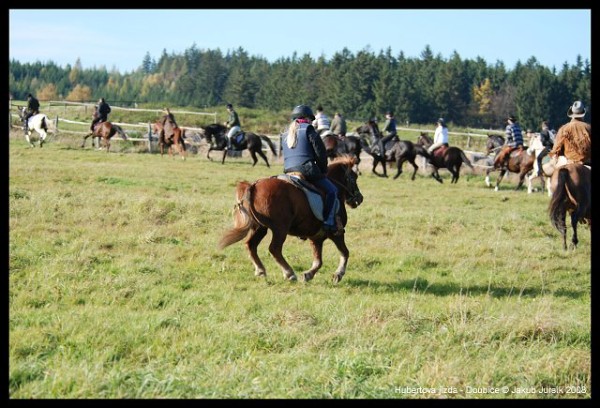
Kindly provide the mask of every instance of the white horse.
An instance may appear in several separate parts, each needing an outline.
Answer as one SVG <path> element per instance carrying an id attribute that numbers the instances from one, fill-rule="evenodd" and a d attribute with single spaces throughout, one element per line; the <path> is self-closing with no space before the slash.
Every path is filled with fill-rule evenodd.
<path id="1" fill-rule="evenodd" d="M 555 169 L 556 161 L 554 158 L 550 158 L 547 162 L 542 164 L 542 175 L 538 176 L 538 170 L 537 157 L 544 148 L 544 147 L 541 141 L 541 136 L 539 133 L 535 133 L 529 141 L 529 148 L 527 149 L 527 153 L 534 156 L 534 169 L 528 177 L 527 175 L 528 187 L 528 193 L 533 193 L 532 180 L 538 177 L 541 178 L 542 186 L 542 192 L 544 188 L 544 175 L 546 178 L 546 188 L 548 196 L 552 197 L 551 184 L 551 177 Z"/>
<path id="2" fill-rule="evenodd" d="M 45 114 L 39 113 L 28 119 L 27 124 L 27 130 L 25 133 L 25 137 L 28 144 L 32 147 L 34 146 L 30 139 L 33 129 L 39 134 L 39 147 L 42 147 L 46 139 L 48 130 L 54 131 L 54 122 L 50 119 Z M 26 107 L 21 107 L 19 110 L 19 115 L 22 122 L 26 115 L 27 111 Z"/>

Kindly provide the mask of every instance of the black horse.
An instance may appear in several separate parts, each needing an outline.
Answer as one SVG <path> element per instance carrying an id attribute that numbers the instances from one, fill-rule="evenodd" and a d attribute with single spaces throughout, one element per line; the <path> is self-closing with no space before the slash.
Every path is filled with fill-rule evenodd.
<path id="1" fill-rule="evenodd" d="M 350 135 L 343 137 L 333 134 L 328 134 L 322 138 L 326 148 L 327 156 L 330 160 L 343 156 L 351 156 L 355 158 L 355 167 L 357 174 L 361 175 L 359 167 L 360 160 L 360 155 L 362 151 L 362 144 L 360 139 L 358 136 Z"/>
<path id="2" fill-rule="evenodd" d="M 372 172 L 378 176 L 383 177 L 387 177 L 386 161 L 395 161 L 388 159 L 386 154 L 399 139 L 397 136 L 389 136 L 383 137 L 376 126 L 372 130 L 366 123 L 356 128 L 356 131 L 359 135 L 359 139 L 363 146 L 363 150 L 373 157 L 373 161 Z M 384 152 L 381 152 L 376 141 L 382 140 Z M 381 174 L 376 171 L 377 164 L 382 164 L 383 172 Z M 370 137 L 371 139 L 371 145 L 367 144 Z M 372 132 L 376 132 L 374 136 Z"/>
<path id="3" fill-rule="evenodd" d="M 271 150 L 274 156 L 277 157 L 275 146 L 271 140 L 266 135 L 260 135 L 250 132 L 244 132 L 243 140 L 237 141 L 239 135 L 233 137 L 232 144 L 234 151 L 239 151 L 247 149 L 250 153 L 253 160 L 253 167 L 258 161 L 257 154 L 263 159 L 268 167 L 270 167 L 268 160 L 262 149 L 262 141 L 266 142 Z M 207 154 L 207 158 L 211 161 L 210 152 L 214 150 L 223 151 L 222 164 L 224 163 L 227 152 L 227 128 L 221 124 L 214 123 L 201 128 L 201 138 L 205 139 L 210 145 Z"/>
<path id="4" fill-rule="evenodd" d="M 463 162 L 473 170 L 473 166 L 462 150 L 460 148 L 452 146 L 451 147 L 443 146 L 434 151 L 431 155 L 430 163 L 434 169 L 432 175 L 438 182 L 443 183 L 443 181 L 439 175 L 438 170 L 440 168 L 445 168 L 449 170 L 452 175 L 451 183 L 455 183 L 459 180 L 460 169 Z M 421 132 L 416 144 L 426 148 L 432 145 L 432 141 L 425 132 Z"/>
<path id="5" fill-rule="evenodd" d="M 393 139 L 394 143 L 388 150 L 386 146 L 386 160 L 392 162 L 396 162 L 397 173 L 393 178 L 395 179 L 399 177 L 402 172 L 402 166 L 407 160 L 414 168 L 411 178 L 414 182 L 416 173 L 419 168 L 415 161 L 417 154 L 427 159 L 431 160 L 431 157 L 427 150 L 421 145 L 415 144 L 410 141 L 404 140 L 397 140 Z"/>

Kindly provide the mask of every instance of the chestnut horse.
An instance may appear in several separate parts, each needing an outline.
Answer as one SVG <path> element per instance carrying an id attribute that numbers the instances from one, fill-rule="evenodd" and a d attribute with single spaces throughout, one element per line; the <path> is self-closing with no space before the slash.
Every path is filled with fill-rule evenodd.
<path id="1" fill-rule="evenodd" d="M 167 110 L 167 114 L 160 120 L 154 123 L 153 128 L 154 133 L 159 133 L 159 144 L 162 158 L 165 146 L 167 147 L 169 156 L 173 157 L 173 146 L 176 146 L 178 152 L 184 161 L 185 157 L 186 148 L 184 140 L 185 134 L 185 130 L 179 127 L 175 121 L 173 114 Z"/>
<path id="2" fill-rule="evenodd" d="M 86 141 L 88 137 L 92 136 L 92 141 L 96 138 L 103 141 L 106 147 L 106 151 L 108 154 L 110 147 L 110 140 L 117 132 L 123 140 L 127 140 L 129 138 L 127 136 L 120 126 L 107 121 L 108 122 L 100 122 L 94 125 L 94 131 L 84 136 L 82 141 L 81 148 L 84 148 Z"/>
<path id="3" fill-rule="evenodd" d="M 250 132 L 244 132 L 245 136 L 243 140 L 239 144 L 234 141 L 232 143 L 234 150 L 238 151 L 248 149 L 253 160 L 253 167 L 258 161 L 257 154 L 263 159 L 268 167 L 270 167 L 268 160 L 262 149 L 262 141 L 266 142 L 270 148 L 274 156 L 277 156 L 274 144 L 266 135 L 260 135 Z M 214 123 L 201 128 L 201 138 L 206 140 L 210 146 L 207 153 L 207 158 L 211 161 L 210 152 L 214 150 L 223 151 L 222 163 L 223 165 L 227 154 L 227 128 L 220 124 Z M 232 138 L 236 139 L 237 135 Z"/>
<path id="4" fill-rule="evenodd" d="M 566 235 L 566 214 L 569 213 L 571 218 L 571 225 L 573 230 L 572 243 L 571 248 L 575 249 L 578 243 L 577 232 L 577 223 L 587 224 L 591 230 L 591 170 L 587 167 L 578 163 L 571 163 L 556 169 L 551 178 L 551 183 L 553 194 L 548 209 L 552 225 L 561 233 L 563 240 L 563 248 L 567 250 Z"/>
<path id="5" fill-rule="evenodd" d="M 495 191 L 499 191 L 499 185 L 504 176 L 508 172 L 513 172 L 519 174 L 519 180 L 515 190 L 518 190 L 523 184 L 525 180 L 525 176 L 531 172 L 534 167 L 535 157 L 527 153 L 527 147 L 523 146 L 522 148 L 518 148 L 512 151 L 509 155 L 508 161 L 507 163 L 503 163 L 498 160 L 498 155 L 500 154 L 501 150 L 496 153 L 494 161 L 493 167 L 486 170 L 485 184 L 491 188 L 491 184 L 489 174 L 497 169 L 500 172 L 497 179 L 495 187 Z"/>
<path id="6" fill-rule="evenodd" d="M 282 255 L 282 248 L 288 234 L 310 240 L 313 254 L 313 262 L 311 268 L 303 273 L 303 280 L 310 281 L 321 267 L 323 244 L 326 239 L 332 239 L 341 255 L 338 267 L 333 276 L 333 282 L 338 283 L 345 274 L 349 256 L 349 251 L 345 242 L 344 233 L 336 234 L 326 232 L 322 229 L 323 223 L 314 216 L 306 196 L 302 190 L 289 182 L 275 177 L 259 179 L 253 183 L 242 181 L 236 185 L 236 204 L 234 208 L 234 228 L 225 232 L 218 245 L 222 249 L 247 237 L 246 246 L 255 269 L 255 276 L 266 276 L 266 270 L 257 253 L 258 245 L 271 229 L 272 235 L 269 251 L 281 268 L 285 279 L 296 280 L 295 272 Z M 356 160 L 351 157 L 340 157 L 331 162 L 328 167 L 327 176 L 338 188 L 338 199 L 340 203 L 344 202 L 352 208 L 358 207 L 364 199 L 356 183 L 358 175 L 352 170 Z M 347 221 L 347 213 L 344 205 L 340 205 L 338 214 L 345 228 Z"/>
<path id="7" fill-rule="evenodd" d="M 453 146 L 442 146 L 434 151 L 431 155 L 430 163 L 433 167 L 432 177 L 442 184 L 444 182 L 439 175 L 438 170 L 440 168 L 445 168 L 449 170 L 452 175 L 451 183 L 457 183 L 459 178 L 461 165 L 464 163 L 473 170 L 474 169 L 470 161 L 465 154 L 460 148 Z M 432 140 L 426 133 L 421 132 L 416 144 L 427 148 L 432 145 Z"/>

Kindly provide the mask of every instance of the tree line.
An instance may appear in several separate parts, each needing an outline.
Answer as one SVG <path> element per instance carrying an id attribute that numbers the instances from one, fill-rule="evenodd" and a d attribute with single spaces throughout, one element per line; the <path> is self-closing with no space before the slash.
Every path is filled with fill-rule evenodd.
<path id="1" fill-rule="evenodd" d="M 427 45 L 418 58 L 406 58 L 402 52 L 393 56 L 390 48 L 374 53 L 368 47 L 354 54 L 345 48 L 328 59 L 321 57 L 314 59 L 310 54 L 282 57 L 271 63 L 264 58 L 250 55 L 242 48 L 224 53 L 219 49 L 198 49 L 195 44 L 180 54 L 163 52 L 157 60 L 147 53 L 138 69 L 128 74 L 104 68 L 82 69 L 79 58 L 73 66 L 61 67 L 52 62 L 21 63 L 15 60 L 9 62 L 9 91 L 14 99 L 24 99 L 29 92 L 44 100 L 94 101 L 103 96 L 108 101 L 128 101 L 139 103 L 204 108 L 232 103 L 236 106 L 282 111 L 302 103 L 314 106 L 321 104 L 331 116 L 336 110 L 350 119 L 362 121 L 373 115 L 381 117 L 386 110 L 393 110 L 399 123 L 432 123 L 441 116 L 454 125 L 466 127 L 502 128 L 508 114 L 515 114 L 522 126 L 538 130 L 542 120 L 548 120 L 556 128 L 567 121 L 566 112 L 574 100 L 582 100 L 586 105 L 588 113 L 586 120 L 591 121 L 591 63 L 578 56 L 575 65 L 564 64 L 559 71 L 542 66 L 533 55 L 524 64 L 519 61 L 511 71 L 499 60 L 493 65 L 480 58 L 463 60 L 456 51 L 446 60 Z"/>

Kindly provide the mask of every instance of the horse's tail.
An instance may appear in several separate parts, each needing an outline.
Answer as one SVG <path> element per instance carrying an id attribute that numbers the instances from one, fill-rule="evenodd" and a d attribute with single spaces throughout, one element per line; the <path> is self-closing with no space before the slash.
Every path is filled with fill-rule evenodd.
<path id="1" fill-rule="evenodd" d="M 465 164 L 470 168 L 473 170 L 475 170 L 474 169 L 470 161 L 464 152 L 465 151 L 460 150 L 460 156 Z"/>
<path id="2" fill-rule="evenodd" d="M 246 205 L 251 206 L 252 186 L 248 181 L 240 181 L 236 188 L 236 204 L 233 211 L 234 227 L 225 232 L 218 244 L 218 248 L 222 249 L 243 239 L 248 233 L 251 227 L 255 224 Z"/>
<path id="3" fill-rule="evenodd" d="M 266 142 L 269 146 L 272 152 L 275 157 L 278 157 L 278 154 L 276 153 L 276 149 L 274 144 L 273 143 L 270 138 L 264 135 L 260 135 L 260 138 Z"/>
<path id="4" fill-rule="evenodd" d="M 185 140 L 184 140 L 186 136 L 185 135 L 185 129 L 181 128 L 180 127 L 181 131 L 181 136 L 180 141 L 183 151 L 185 151 L 187 150 Z"/>
<path id="5" fill-rule="evenodd" d="M 117 133 L 121 136 L 122 139 L 127 140 L 128 140 L 128 137 L 121 127 L 117 125 L 113 124 L 111 125 L 116 129 Z"/>
<path id="6" fill-rule="evenodd" d="M 567 198 L 572 199 L 569 194 L 567 185 L 568 181 L 568 170 L 563 168 L 557 170 L 558 174 L 557 177 L 557 186 L 553 193 L 549 204 L 548 211 L 552 225 L 563 234 L 562 228 L 564 228 L 562 220 L 564 219 L 567 209 Z"/>

